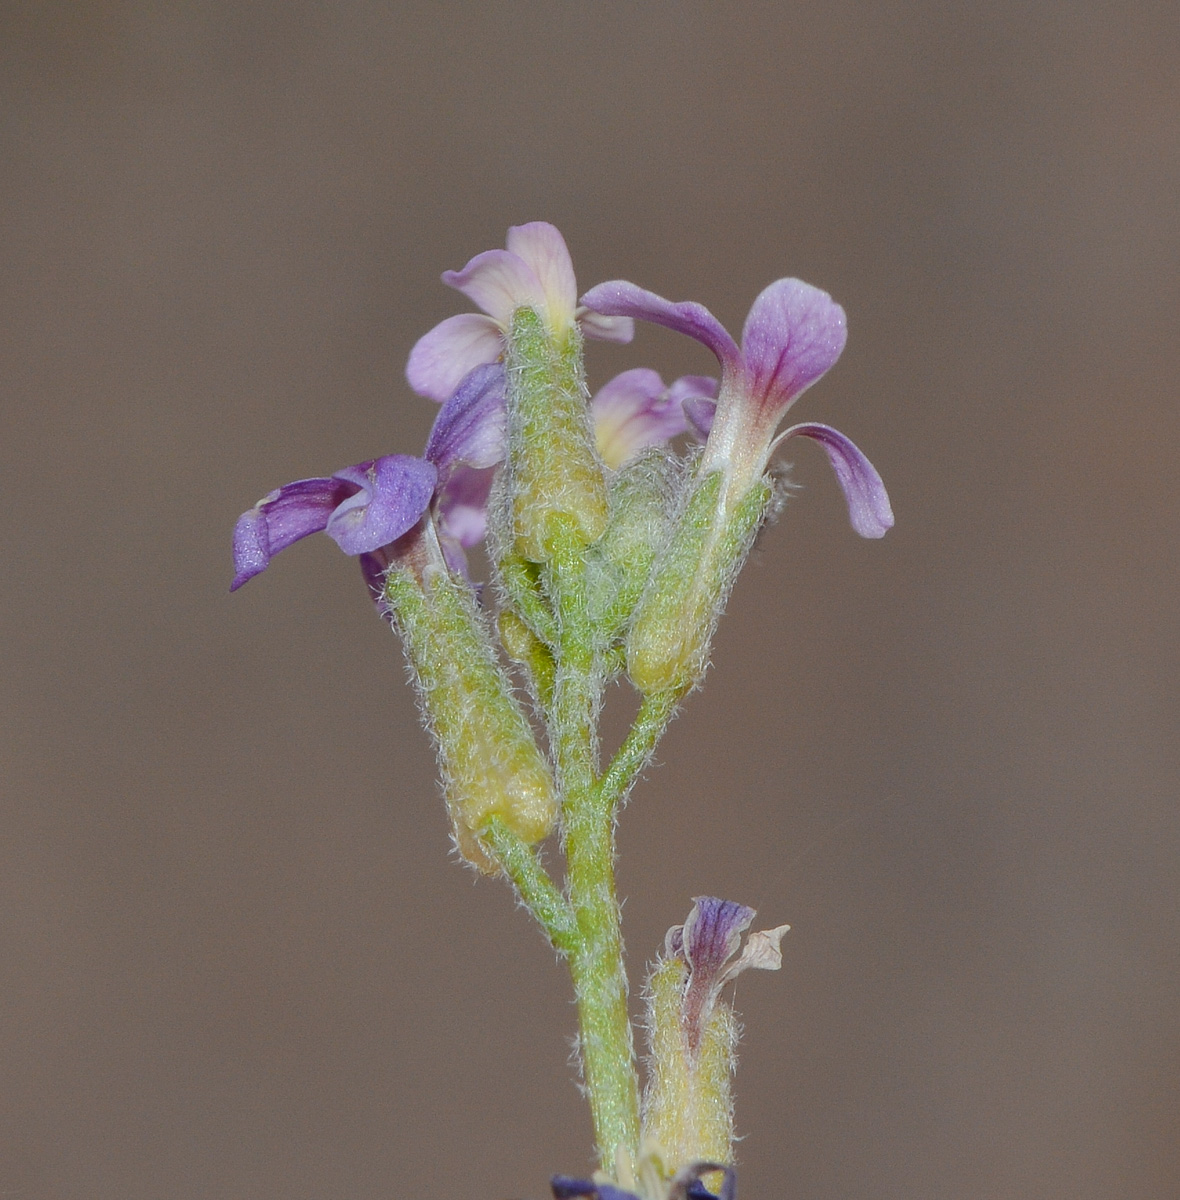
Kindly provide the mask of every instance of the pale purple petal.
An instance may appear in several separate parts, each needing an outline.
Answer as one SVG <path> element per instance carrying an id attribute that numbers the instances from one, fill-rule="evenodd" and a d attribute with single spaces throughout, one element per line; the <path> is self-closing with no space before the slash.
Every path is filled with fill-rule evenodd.
<path id="1" fill-rule="evenodd" d="M 713 376 L 681 376 L 673 382 L 668 389 L 670 397 L 678 403 L 682 404 L 691 399 L 699 398 L 716 399 L 719 391 L 719 381 Z"/>
<path id="2" fill-rule="evenodd" d="M 597 285 L 582 297 L 582 302 L 587 308 L 607 316 L 630 316 L 668 327 L 698 340 L 712 350 L 724 367 L 736 369 L 741 367 L 741 354 L 728 332 L 706 308 L 695 302 L 674 303 L 626 281 L 616 280 Z"/>
<path id="3" fill-rule="evenodd" d="M 356 485 L 357 490 L 337 507 L 329 519 L 325 530 L 346 554 L 355 555 L 372 552 L 394 541 L 414 526 L 430 504 L 437 476 L 436 467 L 422 459 L 404 455 L 392 455 L 337 472 L 336 478 L 346 480 Z"/>
<path id="4" fill-rule="evenodd" d="M 678 379 L 670 386 L 669 393 L 682 407 L 688 429 L 702 440 L 706 439 L 711 428 L 717 407 L 716 400 L 719 388 L 719 381 L 711 377 L 699 376 L 686 376 Z"/>
<path id="5" fill-rule="evenodd" d="M 585 336 L 594 339 L 621 344 L 631 343 L 634 336 L 634 320 L 629 317 L 614 317 L 592 312 L 584 306 L 579 306 L 575 311 L 575 315 Z"/>
<path id="6" fill-rule="evenodd" d="M 516 308 L 523 306 L 544 308 L 547 298 L 541 281 L 529 265 L 517 254 L 498 249 L 484 252 L 473 257 L 461 271 L 445 271 L 441 277 L 443 282 L 465 294 L 487 313 L 503 328 L 507 327 Z"/>
<path id="7" fill-rule="evenodd" d="M 598 447 L 605 464 L 616 469 L 646 447 L 668 441 L 686 430 L 687 426 L 681 404 L 673 398 L 657 372 L 646 368 L 636 368 L 622 373 L 604 385 L 594 397 L 591 407 Z"/>
<path id="8" fill-rule="evenodd" d="M 460 463 L 479 468 L 492 466 L 504 459 L 506 443 L 505 371 L 500 363 L 478 365 L 467 375 L 439 411 L 427 442 L 425 458 L 436 466 L 443 479 Z"/>
<path id="9" fill-rule="evenodd" d="M 509 228 L 505 242 L 507 251 L 519 257 L 529 267 L 540 284 L 546 301 L 550 325 L 554 328 L 566 328 L 573 323 L 577 296 L 577 286 L 571 258 L 564 239 L 555 226 L 546 222 L 532 222 Z"/>
<path id="10" fill-rule="evenodd" d="M 755 915 L 755 910 L 743 905 L 713 897 L 696 897 L 692 910 L 681 931 L 682 953 L 689 965 L 690 973 L 684 996 L 682 1012 L 685 1032 L 691 1047 L 695 1050 L 722 985 L 726 965 L 740 945 L 742 932 L 749 926 Z"/>
<path id="11" fill-rule="evenodd" d="M 894 518 L 887 492 L 879 474 L 866 457 L 852 441 L 840 432 L 826 425 L 815 423 L 806 423 L 787 428 L 777 441 L 796 436 L 808 437 L 820 443 L 826 452 L 846 498 L 851 524 L 856 532 L 865 538 L 880 538 L 894 525 Z"/>
<path id="12" fill-rule="evenodd" d="M 486 533 L 488 500 L 496 472 L 494 468 L 472 469 L 461 465 L 452 474 L 438 497 L 437 508 L 440 533 L 445 533 L 466 549 L 482 541 Z"/>
<path id="13" fill-rule="evenodd" d="M 498 360 L 503 353 L 503 341 L 500 327 L 492 318 L 482 314 L 468 313 L 447 318 L 418 340 L 410 354 L 406 369 L 406 375 L 412 389 L 419 394 L 440 402 L 447 400 L 465 376 L 476 366 Z"/>
<path id="14" fill-rule="evenodd" d="M 716 415 L 717 407 L 717 401 L 695 396 L 685 401 L 683 407 L 690 429 L 702 440 L 707 439 L 712 427 Z"/>
<path id="15" fill-rule="evenodd" d="M 742 933 L 748 928 L 756 914 L 755 910 L 739 903 L 706 896 L 694 898 L 694 906 L 683 927 L 684 954 L 695 977 L 709 983 L 724 970 L 725 965 L 739 947 Z"/>
<path id="16" fill-rule="evenodd" d="M 782 413 L 799 394 L 818 379 L 835 363 L 843 349 L 847 334 L 844 310 L 825 292 L 797 279 L 781 279 L 770 285 L 757 297 L 748 315 L 743 332 L 742 352 L 751 380 L 751 394 L 765 399 Z"/>
<path id="17" fill-rule="evenodd" d="M 266 568 L 274 555 L 301 538 L 325 529 L 332 513 L 355 489 L 351 483 L 338 477 L 299 480 L 273 491 L 240 517 L 235 527 L 233 541 L 235 575 L 230 590 L 235 590 Z"/>

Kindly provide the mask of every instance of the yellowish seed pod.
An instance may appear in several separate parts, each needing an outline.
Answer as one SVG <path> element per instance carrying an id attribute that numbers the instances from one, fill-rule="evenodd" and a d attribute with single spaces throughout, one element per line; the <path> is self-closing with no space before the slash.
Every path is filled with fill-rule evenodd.
<path id="1" fill-rule="evenodd" d="M 698 683 L 706 670 L 712 634 L 733 582 L 767 510 L 771 496 L 771 485 L 764 479 L 754 486 L 731 512 L 722 503 L 723 475 L 718 471 L 697 482 L 638 603 L 627 640 L 628 674 L 637 688 L 646 695 L 664 691 L 683 693 Z"/>
<path id="2" fill-rule="evenodd" d="M 551 771 L 495 653 L 469 586 L 438 565 L 440 554 L 427 571 L 395 565 L 386 577 L 385 596 L 404 640 L 426 721 L 438 747 L 445 796 L 460 854 L 486 874 L 498 869 L 478 837 L 494 815 L 528 844 L 539 842 L 552 830 L 559 807 Z"/>
<path id="3" fill-rule="evenodd" d="M 733 1110 L 730 1082 L 735 1063 L 738 1024 L 731 1007 L 725 1001 L 717 1001 L 705 1021 L 696 1050 L 689 1045 L 682 1021 L 682 1002 L 688 974 L 688 965 L 677 956 L 659 962 L 648 981 L 649 1080 L 643 1102 L 643 1139 L 657 1149 L 661 1159 L 671 1173 L 692 1162 L 704 1160 L 728 1163 L 732 1152 Z"/>
<path id="4" fill-rule="evenodd" d="M 508 481 L 516 553 L 533 562 L 549 561 L 554 540 L 571 532 L 587 547 L 601 536 L 609 520 L 605 470 L 596 450 L 582 370 L 580 333 L 576 324 L 555 334 L 532 308 L 521 308 L 514 313 L 507 348 L 508 391 Z"/>

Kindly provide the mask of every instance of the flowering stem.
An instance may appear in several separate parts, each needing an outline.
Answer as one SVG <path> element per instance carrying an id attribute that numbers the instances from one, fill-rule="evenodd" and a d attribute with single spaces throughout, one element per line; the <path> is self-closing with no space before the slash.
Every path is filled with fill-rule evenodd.
<path id="1" fill-rule="evenodd" d="M 496 858 L 517 890 L 521 900 L 544 930 L 554 948 L 567 957 L 576 949 L 577 930 L 572 907 L 541 865 L 538 854 L 498 817 L 492 817 L 482 836 L 492 849 Z"/>
<path id="2" fill-rule="evenodd" d="M 634 1154 L 639 1143 L 638 1083 L 627 1001 L 627 984 L 614 875 L 614 835 L 612 806 L 602 804 L 597 781 L 597 723 L 603 676 L 595 648 L 595 631 L 587 613 L 584 550 L 574 529 L 570 536 L 554 538 L 548 583 L 556 611 L 559 634 L 558 664 L 550 724 L 562 795 L 568 888 L 578 935 L 574 951 L 569 956 L 579 1013 L 582 1060 L 601 1163 L 609 1173 L 619 1158 Z"/>
<path id="3" fill-rule="evenodd" d="M 571 804 L 567 810 L 566 835 L 569 886 L 580 941 L 570 960 L 580 1020 L 580 1039 L 585 1081 L 589 1096 L 601 1165 L 612 1174 L 619 1159 L 635 1153 L 639 1142 L 638 1089 L 632 1033 L 627 1006 L 627 981 L 623 964 L 619 912 L 614 883 L 613 820 L 587 797 L 581 804 Z"/>
<path id="4" fill-rule="evenodd" d="M 648 763 L 675 710 L 680 695 L 673 691 L 661 691 L 645 696 L 633 725 L 599 782 L 597 789 L 597 803 L 613 814 L 626 798 L 637 777 Z"/>

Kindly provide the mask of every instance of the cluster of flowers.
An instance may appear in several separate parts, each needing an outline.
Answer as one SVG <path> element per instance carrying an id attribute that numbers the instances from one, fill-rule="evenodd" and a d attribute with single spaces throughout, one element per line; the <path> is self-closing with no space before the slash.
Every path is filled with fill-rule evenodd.
<path id="1" fill-rule="evenodd" d="M 557 228 L 539 221 L 509 229 L 505 249 L 477 254 L 462 270 L 443 273 L 443 281 L 466 295 L 484 311 L 449 317 L 421 338 L 410 353 L 406 376 L 415 392 L 442 404 L 422 457 L 392 454 L 344 468 L 329 476 L 295 481 L 271 492 L 240 517 L 234 532 L 234 590 L 265 569 L 275 554 L 313 532 L 326 532 L 345 553 L 357 557 L 375 595 L 403 537 L 429 514 L 450 567 L 466 574 L 465 552 L 486 536 L 488 502 L 495 473 L 506 454 L 504 339 L 517 308 L 533 307 L 553 329 L 578 324 L 584 336 L 622 343 L 631 341 L 635 317 L 680 331 L 709 347 L 720 363 L 720 380 L 688 375 L 667 386 L 654 370 L 626 370 L 600 389 L 590 403 L 598 450 L 606 467 L 616 469 L 645 449 L 686 434 L 704 443 L 699 474 L 721 469 L 727 493 L 737 499 L 761 477 L 775 449 L 790 437 L 808 437 L 824 447 L 845 495 L 853 528 L 863 537 L 881 537 L 894 522 L 881 477 L 849 438 L 827 425 L 803 422 L 779 432 L 780 421 L 799 395 L 836 363 L 846 340 L 845 312 L 828 294 L 796 279 L 778 279 L 757 297 L 746 320 L 740 347 L 710 312 L 695 302 L 674 303 L 625 281 L 604 282 L 582 296 L 580 305 L 570 255 Z"/>
<path id="2" fill-rule="evenodd" d="M 267 568 L 275 553 L 321 530 L 358 561 L 375 599 L 402 636 L 439 758 L 456 848 L 478 870 L 506 875 L 572 970 L 579 1007 L 583 1067 L 604 1171 L 591 1180 L 555 1178 L 556 1200 L 709 1200 L 708 1181 L 734 1200 L 732 1077 L 738 1022 L 719 993 L 741 970 L 778 968 L 784 926 L 743 937 L 755 912 L 734 902 L 700 896 L 685 923 L 674 927 L 647 984 L 648 1081 L 640 1103 L 613 872 L 614 818 L 679 703 L 704 675 L 712 632 L 733 580 L 773 499 L 770 460 L 783 441 L 798 436 L 820 443 L 833 467 L 857 534 L 881 538 L 894 519 L 878 473 L 849 438 L 825 424 L 779 425 L 797 398 L 835 363 L 846 342 L 845 312 L 825 292 L 795 279 L 778 279 L 756 297 L 738 344 L 701 304 L 672 302 L 623 280 L 599 284 L 580 298 L 565 241 L 552 225 L 536 223 L 510 228 L 505 249 L 488 251 L 442 278 L 483 310 L 447 318 L 414 345 L 405 372 L 413 390 L 441 405 L 422 456 L 391 454 L 276 489 L 240 517 L 234 532 L 235 589 Z M 685 376 L 668 385 L 651 369 L 624 370 L 589 399 L 583 383 L 581 338 L 630 342 L 637 317 L 703 342 L 719 360 L 719 378 Z M 643 699 L 632 729 L 604 772 L 598 762 L 597 721 L 605 681 L 624 669 Z M 469 577 L 467 551 L 487 539 L 500 605 L 495 634 Z M 560 822 L 567 861 L 564 890 L 551 879 L 535 849 Z M 524 712 L 502 656 L 523 666 L 534 715 Z M 680 458 L 667 445 L 682 435 L 694 448 Z M 533 717 L 546 724 L 546 744 L 539 743 Z"/>

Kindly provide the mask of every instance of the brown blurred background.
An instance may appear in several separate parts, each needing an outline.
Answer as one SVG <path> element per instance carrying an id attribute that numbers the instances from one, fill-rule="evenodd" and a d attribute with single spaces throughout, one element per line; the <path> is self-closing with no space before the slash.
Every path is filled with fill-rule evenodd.
<path id="1" fill-rule="evenodd" d="M 794 454 L 801 491 L 739 582 L 705 691 L 693 698 L 623 820 L 621 882 L 634 973 L 702 891 L 755 904 L 766 924 L 791 921 L 780 975 L 743 979 L 737 1001 L 748 1026 L 738 1084 L 743 1197 L 1163 1200 L 1180 1195 L 1176 563 L 1180 10 L 1172 3 L 455 3 L 10 3 L 0 6 L 3 116 L 3 796 L 0 850 L 0 1195 L 35 1200 L 543 1197 L 549 1172 L 587 1168 L 590 1125 L 566 1062 L 574 1021 L 564 974 L 507 891 L 448 862 L 445 819 L 396 642 L 373 614 L 355 569 L 326 538 L 301 544 L 231 599 L 229 534 L 236 515 L 274 485 L 422 444 L 434 410 L 404 386 L 402 365 L 417 335 L 467 303 L 437 281 L 521 220 L 550 219 L 567 235 L 583 287 L 617 275 L 709 306 L 734 330 L 765 283 L 791 273 L 829 289 L 849 311 L 849 350 L 799 411 L 852 434 L 887 479 L 899 524 L 878 544 L 853 536 L 823 456 L 807 445 Z M 591 346 L 592 383 L 641 363 L 673 375 L 713 366 L 697 345 L 646 326 L 631 347 Z"/>

